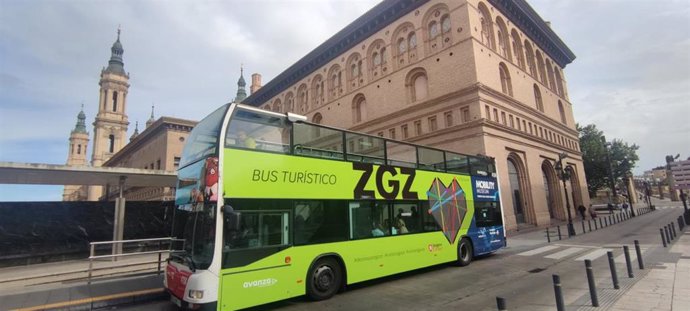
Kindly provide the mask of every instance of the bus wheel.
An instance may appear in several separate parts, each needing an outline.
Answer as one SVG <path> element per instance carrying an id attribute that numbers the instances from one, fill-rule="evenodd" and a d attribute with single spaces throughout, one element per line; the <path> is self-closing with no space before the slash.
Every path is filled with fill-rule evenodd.
<path id="1" fill-rule="evenodd" d="M 473 250 L 471 242 L 466 238 L 462 238 L 458 245 L 458 257 L 457 264 L 460 266 L 466 266 L 470 264 L 473 258 Z"/>
<path id="2" fill-rule="evenodd" d="M 333 296 L 338 291 L 341 286 L 342 280 L 342 271 L 338 262 L 333 257 L 327 257 L 317 261 L 309 272 L 307 282 L 307 295 L 312 299 L 317 301 L 327 299 Z"/>

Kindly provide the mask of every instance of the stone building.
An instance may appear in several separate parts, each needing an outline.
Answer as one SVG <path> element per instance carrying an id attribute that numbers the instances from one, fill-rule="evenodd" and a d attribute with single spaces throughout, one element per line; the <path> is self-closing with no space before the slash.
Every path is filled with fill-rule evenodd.
<path id="1" fill-rule="evenodd" d="M 553 219 L 566 219 L 565 196 L 569 195 L 570 207 L 589 204 L 578 137 L 563 70 L 576 57 L 550 27 L 524 0 L 386 0 L 351 23 L 243 101 L 248 104 L 274 111 L 300 113 L 315 122 L 472 155 L 481 154 L 495 158 L 502 189 L 501 193 L 506 225 L 509 230 L 550 224 Z M 554 168 L 560 153 L 568 153 L 562 164 L 572 173 L 566 184 L 566 192 Z"/>
<path id="2" fill-rule="evenodd" d="M 135 132 L 132 136 L 130 142 L 106 161 L 102 166 L 107 167 L 123 167 L 174 172 L 178 169 L 184 145 L 188 136 L 197 122 L 193 121 L 163 116 L 149 124 L 142 133 Z M 168 187 L 127 187 L 122 194 L 127 200 L 142 201 L 150 200 L 163 201 L 169 201 L 174 200 L 174 188 Z M 111 200 L 119 192 L 114 189 L 107 195 Z"/>

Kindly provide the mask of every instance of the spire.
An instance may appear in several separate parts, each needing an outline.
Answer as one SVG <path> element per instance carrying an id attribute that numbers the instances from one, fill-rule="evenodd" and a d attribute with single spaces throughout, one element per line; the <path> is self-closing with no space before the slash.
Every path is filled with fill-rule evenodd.
<path id="1" fill-rule="evenodd" d="M 81 110 L 78 115 L 78 119 L 75 127 L 72 133 L 88 133 L 86 132 L 85 119 L 85 115 L 83 111 L 83 103 L 81 106 Z"/>
<path id="2" fill-rule="evenodd" d="M 119 74 L 126 75 L 124 69 L 124 65 L 122 56 L 124 51 L 123 47 L 120 41 L 120 36 L 121 30 L 118 25 L 117 35 L 117 39 L 111 48 L 111 56 L 108 67 L 106 68 L 106 72 L 118 73 Z"/>
<path id="3" fill-rule="evenodd" d="M 152 124 L 155 122 L 154 115 L 154 105 L 152 105 L 152 108 L 150 117 L 147 121 L 146 124 L 146 128 L 147 128 Z"/>
<path id="4" fill-rule="evenodd" d="M 243 77 L 243 67 L 241 64 L 241 74 L 239 79 L 237 83 L 238 87 L 237 93 L 234 102 L 238 103 L 242 101 L 247 97 L 245 88 L 246 84 L 246 83 Z"/>
<path id="5" fill-rule="evenodd" d="M 130 136 L 130 141 L 134 140 L 139 134 L 138 129 L 138 121 L 136 121 L 135 124 L 135 130 L 131 137 Z"/>

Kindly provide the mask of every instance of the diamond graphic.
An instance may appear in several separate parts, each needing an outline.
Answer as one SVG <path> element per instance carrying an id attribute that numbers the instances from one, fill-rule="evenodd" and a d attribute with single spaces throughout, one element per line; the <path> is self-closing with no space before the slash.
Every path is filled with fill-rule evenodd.
<path id="1" fill-rule="evenodd" d="M 465 193 L 455 178 L 447 188 L 440 180 L 436 177 L 427 193 L 429 199 L 430 207 L 428 213 L 432 215 L 436 222 L 441 227 L 443 232 L 450 244 L 454 243 L 457 233 L 461 227 L 463 219 L 467 211 L 467 206 Z"/>

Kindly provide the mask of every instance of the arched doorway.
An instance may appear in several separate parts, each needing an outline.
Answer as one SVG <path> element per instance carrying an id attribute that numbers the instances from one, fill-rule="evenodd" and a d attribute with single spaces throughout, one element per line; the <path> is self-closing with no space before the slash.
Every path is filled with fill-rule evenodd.
<path id="1" fill-rule="evenodd" d="M 508 167 L 508 171 L 511 193 L 513 201 L 513 210 L 516 220 L 517 224 L 525 223 L 525 211 L 523 193 L 521 188 L 520 179 L 520 174 L 517 168 L 515 161 L 512 157 L 509 157 L 507 161 Z"/>
<path id="2" fill-rule="evenodd" d="M 558 185 L 556 177 L 554 174 L 554 169 L 548 161 L 544 161 L 541 168 L 542 168 L 543 180 L 547 207 L 549 214 L 550 218 L 557 218 L 559 213 L 557 207 L 557 195 Z"/>
<path id="3" fill-rule="evenodd" d="M 577 172 L 574 167 L 568 165 L 569 174 L 570 172 L 569 184 L 571 191 L 573 207 L 576 211 L 579 205 L 583 205 L 582 194 L 581 188 L 579 183 L 579 179 L 577 175 Z"/>

